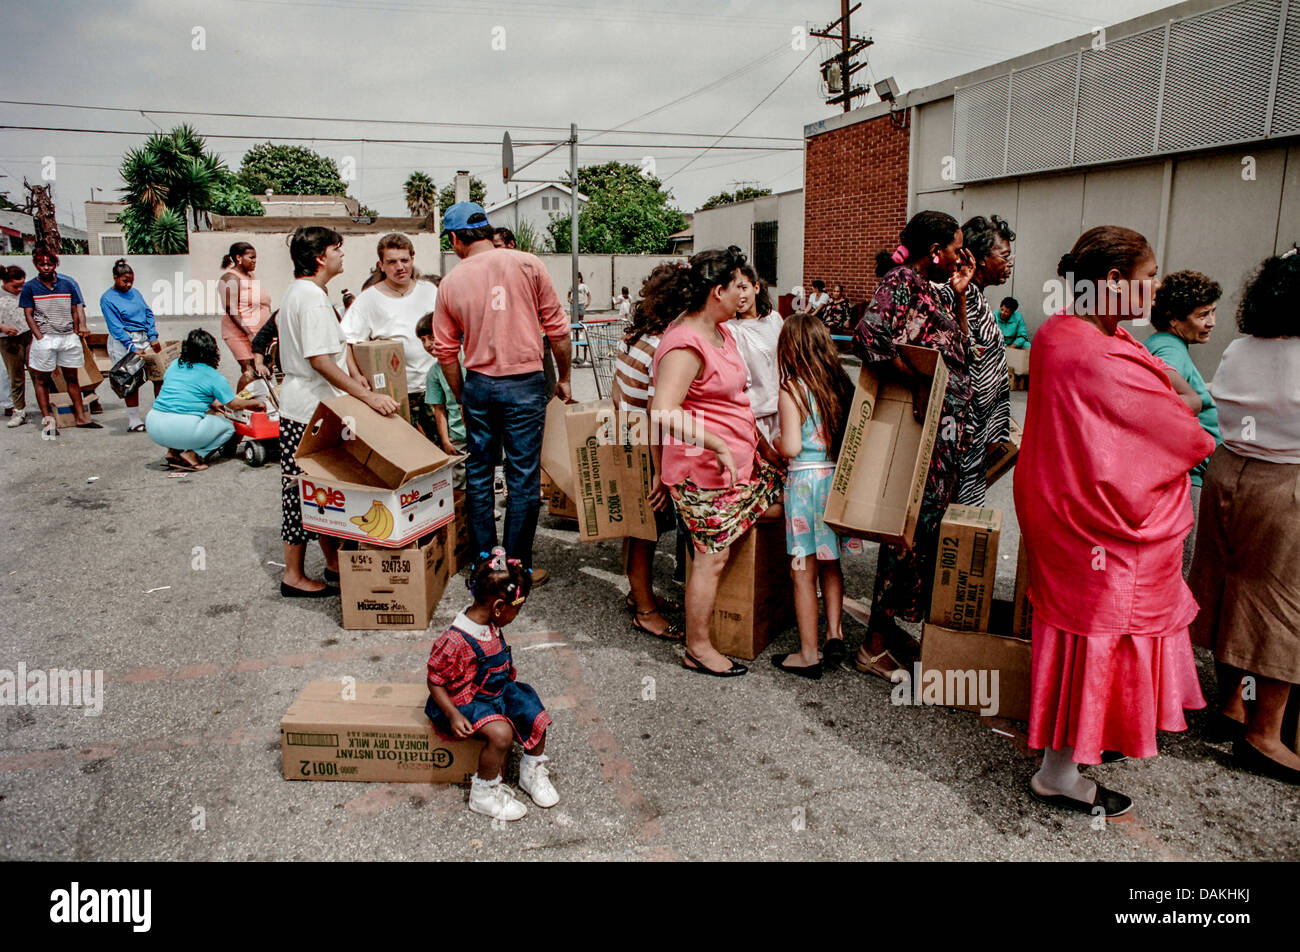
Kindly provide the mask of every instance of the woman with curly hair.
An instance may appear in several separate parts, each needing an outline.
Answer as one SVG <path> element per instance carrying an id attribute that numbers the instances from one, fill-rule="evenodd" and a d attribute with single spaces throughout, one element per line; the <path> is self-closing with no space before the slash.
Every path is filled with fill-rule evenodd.
<path id="1" fill-rule="evenodd" d="M 746 257 L 735 247 L 700 252 L 670 278 L 675 289 L 686 297 L 685 311 L 664 332 L 653 361 L 655 392 L 651 404 L 656 431 L 663 431 L 660 479 L 671 495 L 696 551 L 686 593 L 686 650 L 682 666 L 707 676 L 730 677 L 746 674 L 749 668 L 725 658 L 710 642 L 710 624 L 719 581 L 733 546 L 761 517 L 779 518 L 782 488 L 781 474 L 757 453 L 758 439 L 755 417 L 745 394 L 747 370 L 731 332 L 724 325 L 738 312 L 742 295 L 739 285 Z"/>
<path id="2" fill-rule="evenodd" d="M 1189 405 L 1197 414 L 1202 428 L 1215 439 L 1216 447 L 1221 443 L 1216 406 L 1200 372 L 1191 358 L 1189 346 L 1209 341 L 1216 323 L 1216 304 L 1222 293 L 1220 285 L 1202 273 L 1186 270 L 1170 274 L 1163 279 L 1155 295 L 1150 320 L 1156 332 L 1144 341 L 1144 346 L 1185 381 L 1185 386 L 1194 391 L 1199 407 L 1189 401 Z M 1193 513 L 1198 509 L 1203 477 L 1209 461 L 1209 456 L 1191 469 L 1192 501 Z M 1189 571 L 1194 545 L 1196 529 L 1195 523 L 1184 545 L 1184 575 Z"/>
<path id="3" fill-rule="evenodd" d="M 145 420 L 146 431 L 153 441 L 168 449 L 164 462 L 170 468 L 188 471 L 197 471 L 208 468 L 204 460 L 223 446 L 234 432 L 234 425 L 223 413 L 228 410 L 261 409 L 263 404 L 258 400 L 237 398 L 231 386 L 217 369 L 220 356 L 215 338 L 205 330 L 195 329 L 190 332 L 183 343 L 178 359 L 167 367 L 161 387 Z"/>
<path id="4" fill-rule="evenodd" d="M 1300 254 L 1293 252 L 1266 260 L 1245 289 L 1237 314 L 1238 329 L 1246 336 L 1234 340 L 1225 351 L 1211 386 L 1224 439 L 1205 470 L 1199 517 L 1200 526 L 1189 583 L 1202 609 L 1192 625 L 1193 642 L 1214 650 L 1222 702 L 1214 726 L 1217 740 L 1234 740 L 1234 757 L 1242 767 L 1300 785 L 1300 755 L 1288 749 L 1280 734 L 1288 697 L 1300 683 L 1300 494 L 1300 316 L 1294 304 L 1300 296 Z M 1253 700 L 1243 696 L 1244 679 L 1253 681 Z"/>
<path id="5" fill-rule="evenodd" d="M 970 434 L 953 500 L 956 504 L 981 507 L 986 501 L 988 456 L 1010 438 L 1010 390 L 1004 339 L 996 318 L 983 292 L 985 288 L 1005 284 L 1015 263 L 1011 247 L 1016 235 L 1004 219 L 994 214 L 991 219 L 978 215 L 962 225 L 963 245 L 975 259 L 975 271 L 965 292 L 965 307 L 972 393 L 967 420 Z M 950 280 L 938 288 L 939 296 L 950 311 L 955 311 L 956 293 Z"/>
<path id="6" fill-rule="evenodd" d="M 652 371 L 655 354 L 665 330 L 688 306 L 687 295 L 676 279 L 680 266 L 661 263 L 646 279 L 632 308 L 630 329 L 620 344 L 616 361 L 612 397 L 620 416 L 620 423 L 631 427 L 636 415 L 646 416 L 655 391 Z M 657 541 L 629 538 L 627 542 L 627 576 L 630 591 L 626 607 L 635 614 L 632 624 L 636 630 L 666 640 L 679 641 L 685 636 L 681 627 L 666 620 L 662 611 L 681 611 L 681 605 L 658 598 L 653 589 L 653 563 Z M 666 488 L 656 478 L 648 500 L 655 511 L 658 536 L 662 535 L 676 526 L 675 510 Z M 657 441 L 650 444 L 656 473 L 661 472 L 661 447 Z"/>

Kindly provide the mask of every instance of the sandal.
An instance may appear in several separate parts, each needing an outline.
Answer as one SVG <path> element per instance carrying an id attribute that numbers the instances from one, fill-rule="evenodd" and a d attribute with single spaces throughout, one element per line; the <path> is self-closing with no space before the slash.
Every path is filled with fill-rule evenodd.
<path id="1" fill-rule="evenodd" d="M 681 612 L 683 608 L 682 604 L 655 596 L 656 608 L 650 611 L 658 611 Z M 644 614 L 636 608 L 636 602 L 630 594 L 625 599 L 626 610 L 635 611 L 639 614 Z"/>
<path id="2" fill-rule="evenodd" d="M 134 426 L 127 427 L 129 433 L 145 432 L 147 427 L 142 423 Z"/>
<path id="3" fill-rule="evenodd" d="M 865 653 L 860 650 L 859 656 L 855 656 L 854 665 L 859 672 L 874 675 L 892 684 L 899 683 L 894 675 L 908 676 L 908 671 L 897 659 L 888 648 L 875 655 L 867 655 L 868 661 L 865 665 L 860 659 L 860 654 Z M 888 670 L 879 664 L 880 660 L 887 657 L 895 667 Z"/>
<path id="4" fill-rule="evenodd" d="M 639 620 L 640 617 L 655 614 L 659 609 L 653 609 L 646 611 L 637 611 L 632 623 L 633 629 L 663 640 L 678 642 L 685 638 L 685 630 L 679 625 L 672 623 L 662 632 L 655 632 L 641 624 Z"/>
<path id="5" fill-rule="evenodd" d="M 682 667 L 691 672 L 722 678 L 736 677 L 747 674 L 749 669 L 745 666 L 733 661 L 730 668 L 724 671 L 715 671 L 709 668 L 692 655 L 689 651 L 685 651 L 682 663 Z"/>

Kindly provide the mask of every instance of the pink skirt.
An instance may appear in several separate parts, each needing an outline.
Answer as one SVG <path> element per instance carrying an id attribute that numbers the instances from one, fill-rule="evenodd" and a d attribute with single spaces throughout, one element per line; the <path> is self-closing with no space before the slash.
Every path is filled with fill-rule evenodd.
<path id="1" fill-rule="evenodd" d="M 1207 706 L 1200 688 L 1187 627 L 1162 636 L 1080 636 L 1034 620 L 1032 634 L 1031 699 L 1028 746 L 1035 749 L 1073 747 L 1073 761 L 1084 764 L 1100 764 L 1102 750 L 1119 751 L 1133 759 L 1157 755 L 1156 730 L 1182 731 L 1188 728 L 1183 711 Z"/>

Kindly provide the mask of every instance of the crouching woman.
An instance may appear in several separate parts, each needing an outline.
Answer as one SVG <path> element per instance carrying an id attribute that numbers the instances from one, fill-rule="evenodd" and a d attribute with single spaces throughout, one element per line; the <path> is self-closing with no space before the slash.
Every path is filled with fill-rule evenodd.
<path id="1" fill-rule="evenodd" d="M 145 420 L 146 431 L 152 440 L 168 450 L 164 460 L 169 468 L 187 471 L 207 469 L 205 460 L 223 446 L 233 435 L 233 423 L 220 410 L 262 409 L 259 400 L 237 398 L 231 386 L 217 369 L 219 358 L 218 344 L 211 334 L 201 329 L 190 331 L 183 343 L 179 358 L 166 368 L 162 386 Z"/>

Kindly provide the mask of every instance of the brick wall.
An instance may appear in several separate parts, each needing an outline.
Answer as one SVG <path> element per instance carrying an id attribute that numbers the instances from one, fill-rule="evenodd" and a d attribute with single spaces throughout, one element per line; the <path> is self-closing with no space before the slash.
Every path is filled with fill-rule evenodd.
<path id="1" fill-rule="evenodd" d="M 896 128 L 888 115 L 812 137 L 807 142 L 805 172 L 804 286 L 810 288 L 812 279 L 824 279 L 829 290 L 836 282 L 844 285 L 849 300 L 855 304 L 868 299 L 876 287 L 874 256 L 881 249 L 893 250 L 906 219 L 908 182 L 909 130 Z"/>

